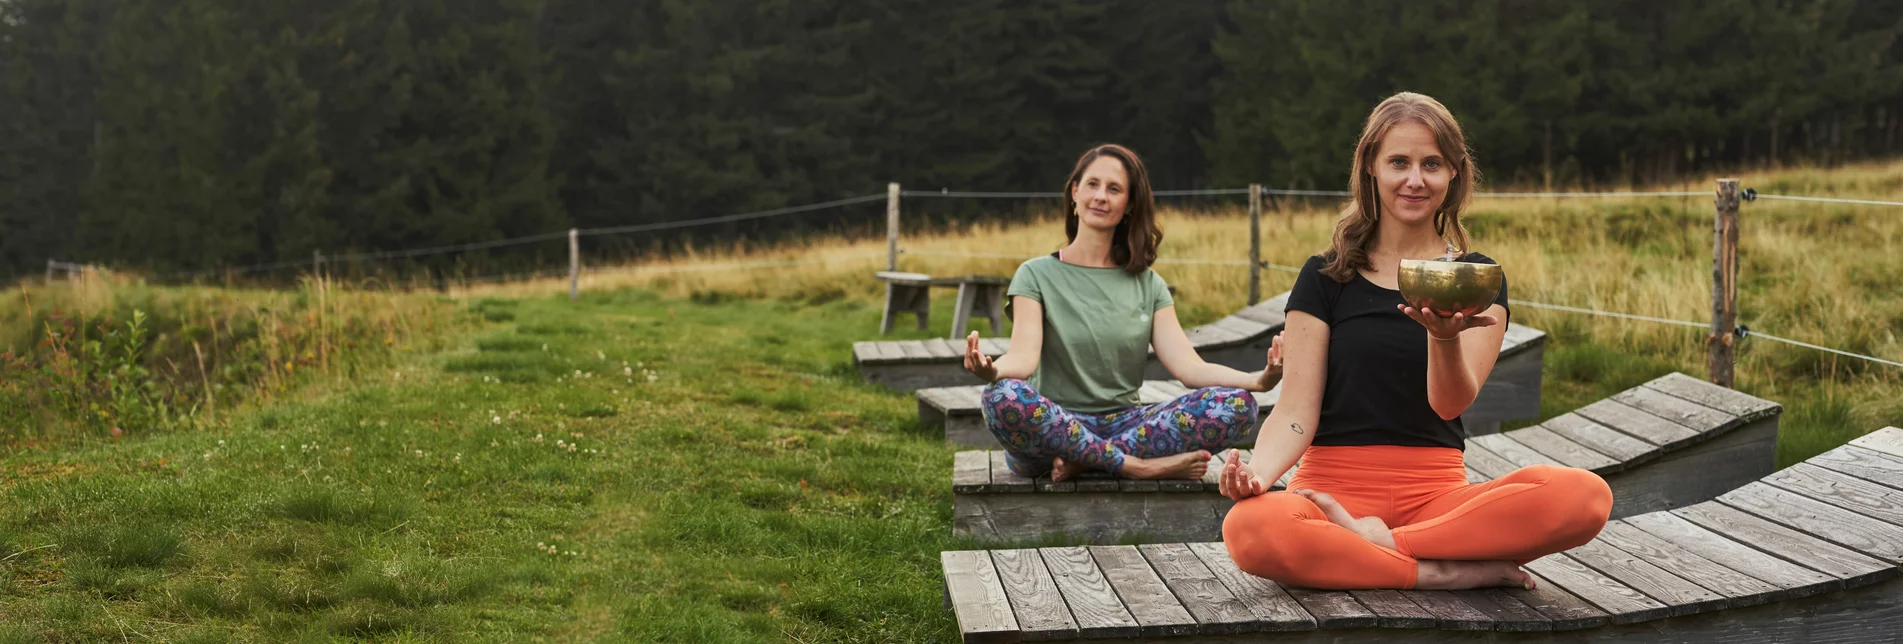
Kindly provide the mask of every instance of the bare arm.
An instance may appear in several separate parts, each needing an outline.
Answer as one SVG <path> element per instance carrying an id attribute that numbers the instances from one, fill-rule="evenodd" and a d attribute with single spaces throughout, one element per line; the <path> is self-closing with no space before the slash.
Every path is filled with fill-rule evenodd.
<path id="1" fill-rule="evenodd" d="M 978 347 L 976 330 L 969 335 L 965 361 L 966 369 L 988 383 L 1002 378 L 1027 379 L 1037 370 L 1043 341 L 1042 307 L 1040 302 L 1025 296 L 1013 296 L 1013 320 L 1010 348 L 995 360 L 983 355 Z"/>
<path id="2" fill-rule="evenodd" d="M 1503 306 L 1494 304 L 1481 314 L 1469 318 L 1459 315 L 1445 318 L 1404 307 L 1403 311 L 1428 328 L 1428 355 L 1427 376 L 1428 398 L 1430 405 L 1441 418 L 1450 420 L 1459 416 L 1472 404 L 1495 364 L 1504 339 L 1506 325 L 1499 322 L 1506 312 Z"/>
<path id="3" fill-rule="evenodd" d="M 1272 354 L 1263 371 L 1247 373 L 1223 365 L 1206 362 L 1196 351 L 1181 326 L 1173 305 L 1159 310 L 1153 315 L 1151 343 L 1159 360 L 1168 371 L 1186 387 L 1193 389 L 1216 386 L 1238 388 L 1250 391 L 1269 391 L 1280 381 L 1282 369 L 1277 368 Z"/>
<path id="4" fill-rule="evenodd" d="M 1269 485 L 1294 465 L 1313 440 L 1318 421 L 1327 370 L 1327 352 L 1330 330 L 1326 323 L 1303 311 L 1290 311 L 1286 320 L 1283 391 L 1277 404 L 1263 424 L 1251 463 L 1237 466 L 1233 457 L 1225 464 L 1221 484 L 1225 495 L 1238 500 L 1266 492 Z"/>

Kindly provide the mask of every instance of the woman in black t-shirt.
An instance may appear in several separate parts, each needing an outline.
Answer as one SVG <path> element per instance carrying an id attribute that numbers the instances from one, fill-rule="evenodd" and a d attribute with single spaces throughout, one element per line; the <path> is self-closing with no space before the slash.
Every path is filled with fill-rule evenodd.
<path id="1" fill-rule="evenodd" d="M 1357 147 L 1349 186 L 1354 199 L 1341 213 L 1329 251 L 1306 262 L 1288 299 L 1283 394 L 1266 420 L 1250 465 L 1228 459 L 1219 479 L 1223 494 L 1239 501 L 1224 520 L 1224 542 L 1240 569 L 1294 586 L 1335 589 L 1452 589 L 1533 585 L 1519 564 L 1591 541 L 1608 520 L 1612 493 L 1599 476 L 1573 467 L 1531 466 L 1483 484 L 1469 484 L 1464 474 L 1462 412 L 1472 403 L 1498 357 L 1509 312 L 1505 287 L 1491 307 L 1476 316 L 1446 316 L 1405 306 L 1396 286 L 1400 260 L 1457 257 L 1463 261 L 1494 263 L 1471 251 L 1459 218 L 1475 187 L 1476 169 L 1459 127 L 1445 107 L 1427 96 L 1403 92 L 1382 102 L 1372 111 Z M 1286 492 L 1264 493 L 1299 457 L 1301 463 Z"/>

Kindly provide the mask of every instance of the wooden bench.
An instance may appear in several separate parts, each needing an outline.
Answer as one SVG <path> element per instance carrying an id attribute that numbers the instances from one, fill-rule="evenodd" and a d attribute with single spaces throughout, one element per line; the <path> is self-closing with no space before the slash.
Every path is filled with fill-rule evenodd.
<path id="1" fill-rule="evenodd" d="M 1539 410 L 1539 391 L 1545 333 L 1513 323 L 1509 328 L 1496 367 L 1474 403 L 1462 418 L 1470 436 L 1497 433 L 1503 421 L 1537 417 Z M 919 388 L 915 393 L 919 418 L 927 427 L 943 427 L 947 443 L 976 447 L 997 447 L 995 437 L 985 428 L 981 410 L 982 385 Z M 1148 405 L 1167 401 L 1190 391 L 1178 380 L 1148 380 L 1139 391 L 1140 403 Z M 1279 399 L 1279 385 L 1274 391 L 1256 394 L 1260 415 L 1266 417 Z M 1244 440 L 1253 444 L 1253 432 Z"/>
<path id="2" fill-rule="evenodd" d="M 1615 494 L 1614 518 L 1681 507 L 1705 501 L 1773 470 L 1781 405 L 1675 372 L 1532 427 L 1468 439 L 1465 456 L 1469 481 L 1486 481 L 1527 465 L 1552 464 L 1588 469 L 1604 476 Z M 1095 543 L 1112 543 L 1137 537 L 1157 541 L 1219 540 L 1221 521 L 1234 502 L 1217 493 L 1216 475 L 1222 462 L 1220 454 L 1203 480 L 1138 481 L 1112 478 L 1100 473 L 1065 482 L 1020 477 L 1006 468 L 1003 451 L 966 451 L 955 454 L 953 475 L 954 533 L 986 540 L 1026 539 L 1061 534 Z M 1290 477 L 1286 474 L 1272 486 L 1279 490 Z"/>
<path id="3" fill-rule="evenodd" d="M 989 320 L 993 334 L 1002 333 L 1004 292 L 1011 279 L 1005 277 L 973 275 L 937 278 L 925 274 L 882 271 L 874 275 L 886 284 L 887 291 L 880 334 L 889 334 L 893 328 L 898 314 L 908 312 L 914 314 L 920 331 L 929 329 L 929 292 L 932 287 L 956 286 L 958 290 L 954 307 L 954 321 L 950 337 L 962 339 L 972 315 L 976 314 Z"/>
<path id="4" fill-rule="evenodd" d="M 1894 580 L 1903 561 L 1903 429 L 1890 427 L 1696 505 L 1614 519 L 1590 544 L 1527 564 L 1539 587 L 1461 591 L 1319 591 L 1288 587 L 1239 571 L 1220 542 L 942 552 L 948 605 L 966 642 L 1064 641 L 1172 637 L 1183 641 L 1380 642 L 1512 641 L 1625 642 L 1703 642 L 1896 641 L 1903 636 L 1903 581 Z"/>

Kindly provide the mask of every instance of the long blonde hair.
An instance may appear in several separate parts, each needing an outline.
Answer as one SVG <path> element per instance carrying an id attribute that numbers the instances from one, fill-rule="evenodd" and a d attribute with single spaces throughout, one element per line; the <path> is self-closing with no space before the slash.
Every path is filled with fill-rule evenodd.
<path id="1" fill-rule="evenodd" d="M 1349 185 L 1352 200 L 1339 215 L 1322 273 L 1344 284 L 1353 279 L 1359 269 L 1370 267 L 1367 251 L 1374 241 L 1380 216 L 1379 188 L 1371 177 L 1381 141 L 1394 126 L 1408 122 L 1421 123 L 1432 132 L 1443 156 L 1456 174 L 1434 219 L 1436 233 L 1463 254 L 1469 250 L 1469 238 L 1459 216 L 1470 202 L 1478 180 L 1478 170 L 1459 124 L 1443 105 L 1431 97 L 1411 92 L 1403 92 L 1386 99 L 1376 106 L 1368 118 L 1356 148 Z"/>

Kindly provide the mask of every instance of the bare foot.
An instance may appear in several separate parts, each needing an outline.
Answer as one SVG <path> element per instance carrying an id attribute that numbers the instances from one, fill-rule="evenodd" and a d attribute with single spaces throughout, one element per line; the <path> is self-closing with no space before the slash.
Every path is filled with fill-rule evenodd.
<path id="1" fill-rule="evenodd" d="M 1415 588 L 1421 590 L 1454 590 L 1497 587 L 1518 587 L 1531 590 L 1537 587 L 1531 576 L 1522 570 L 1513 561 L 1482 561 L 1420 560 L 1417 565 L 1417 579 Z"/>
<path id="2" fill-rule="evenodd" d="M 1198 450 L 1164 457 L 1147 459 L 1125 456 L 1121 473 L 1124 477 L 1134 479 L 1199 479 L 1207 472 L 1208 462 L 1211 456 L 1207 451 Z"/>
<path id="3" fill-rule="evenodd" d="M 1328 494 L 1309 489 L 1301 489 L 1293 492 L 1314 502 L 1324 513 L 1330 521 L 1354 532 L 1372 543 L 1390 549 L 1396 548 L 1392 532 L 1381 518 L 1373 516 L 1355 518 L 1337 501 Z"/>
<path id="4" fill-rule="evenodd" d="M 1053 481 L 1064 481 L 1072 478 L 1087 470 L 1083 465 L 1068 462 L 1061 457 L 1054 459 L 1053 469 L 1050 476 Z"/>

